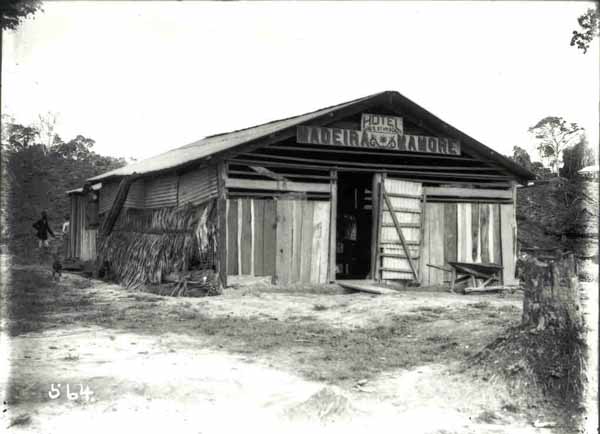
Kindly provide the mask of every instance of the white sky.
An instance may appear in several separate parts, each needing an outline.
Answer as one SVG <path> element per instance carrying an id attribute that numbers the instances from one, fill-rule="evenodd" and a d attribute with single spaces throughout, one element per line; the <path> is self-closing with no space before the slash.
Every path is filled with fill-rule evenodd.
<path id="1" fill-rule="evenodd" d="M 547 114 L 560 116 L 585 127 L 591 144 L 598 144 L 599 72 L 599 45 L 597 40 L 585 56 L 569 44 L 572 31 L 578 28 L 576 18 L 594 4 L 583 2 L 358 2 L 97 2 L 45 2 L 44 12 L 25 22 L 17 32 L 5 32 L 2 68 L 2 109 L 22 123 L 34 122 L 38 114 L 50 111 L 59 113 L 58 133 L 66 140 L 80 133 L 97 141 L 96 151 L 108 155 L 144 158 L 214 134 L 291 116 L 385 90 L 396 90 L 459 129 L 504 154 L 511 154 L 514 144 L 533 150 L 527 129 Z"/>

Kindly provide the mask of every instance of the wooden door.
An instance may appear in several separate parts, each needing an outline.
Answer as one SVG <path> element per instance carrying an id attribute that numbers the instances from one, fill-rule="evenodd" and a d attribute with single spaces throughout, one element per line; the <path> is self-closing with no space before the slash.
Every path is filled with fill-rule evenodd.
<path id="1" fill-rule="evenodd" d="M 380 280 L 404 280 L 419 281 L 420 251 L 422 236 L 422 220 L 423 208 L 421 204 L 423 197 L 422 184 L 389 178 L 385 178 L 379 193 L 379 239 L 377 245 L 377 249 Z"/>
<path id="2" fill-rule="evenodd" d="M 277 201 L 276 262 L 275 271 L 277 284 L 284 285 L 300 282 L 318 284 L 327 282 L 329 238 L 330 216 L 330 203 L 326 201 L 313 201 L 293 199 L 282 199 Z"/>
<path id="3" fill-rule="evenodd" d="M 240 198 L 227 200 L 227 239 L 228 275 L 273 276 L 276 283 L 282 285 L 301 282 L 318 284 L 327 282 L 330 217 L 330 201 L 312 201 L 297 199 L 260 199 Z"/>

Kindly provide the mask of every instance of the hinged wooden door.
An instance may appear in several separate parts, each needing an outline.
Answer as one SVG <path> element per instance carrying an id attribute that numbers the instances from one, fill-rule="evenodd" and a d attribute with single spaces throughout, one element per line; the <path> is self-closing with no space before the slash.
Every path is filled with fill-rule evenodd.
<path id="1" fill-rule="evenodd" d="M 423 236 L 423 225 L 424 203 L 422 184 L 394 179 L 385 177 L 383 182 L 380 186 L 378 202 L 379 208 L 379 235 L 376 248 L 377 250 L 378 280 L 409 280 L 419 282 L 420 268 L 421 245 Z"/>

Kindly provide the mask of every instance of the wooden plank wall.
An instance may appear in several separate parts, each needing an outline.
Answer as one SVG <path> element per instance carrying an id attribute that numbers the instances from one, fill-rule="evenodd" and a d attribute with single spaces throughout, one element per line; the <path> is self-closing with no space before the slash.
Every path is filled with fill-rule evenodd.
<path id="1" fill-rule="evenodd" d="M 96 240 L 97 228 L 88 229 L 86 213 L 87 200 L 87 196 L 77 195 L 73 194 L 71 197 L 70 235 L 68 256 L 86 261 L 96 259 Z"/>
<path id="2" fill-rule="evenodd" d="M 500 204 L 500 221 L 501 243 L 501 255 L 504 268 L 503 271 L 503 283 L 507 285 L 513 285 L 518 284 L 518 280 L 515 278 L 516 256 L 516 223 L 514 215 L 514 206 L 511 204 Z"/>
<path id="3" fill-rule="evenodd" d="M 277 284 L 284 285 L 301 282 L 306 283 L 325 283 L 327 279 L 327 271 L 329 232 L 329 202 L 292 199 L 257 199 L 242 198 L 227 200 L 227 251 L 228 275 L 274 276 Z"/>
<path id="4" fill-rule="evenodd" d="M 81 241 L 80 259 L 84 261 L 92 261 L 96 259 L 96 245 L 97 229 L 96 228 L 92 229 L 84 229 L 82 234 Z"/>
<path id="5" fill-rule="evenodd" d="M 80 200 L 81 196 L 79 195 L 73 194 L 70 196 L 71 200 L 70 229 L 69 252 L 69 257 L 75 258 L 79 257 L 79 250 L 81 233 L 81 229 L 78 215 L 80 206 L 79 205 Z"/>
<path id="6" fill-rule="evenodd" d="M 434 285 L 449 281 L 450 273 L 428 266 L 430 264 L 448 268 L 448 261 L 487 263 L 496 263 L 501 265 L 507 261 L 512 261 L 512 256 L 501 254 L 504 250 L 505 237 L 500 237 L 500 207 L 512 207 L 512 205 L 485 203 L 475 203 L 427 202 L 426 206 L 421 275 L 422 285 Z M 512 210 L 507 208 L 504 212 L 508 215 Z"/>

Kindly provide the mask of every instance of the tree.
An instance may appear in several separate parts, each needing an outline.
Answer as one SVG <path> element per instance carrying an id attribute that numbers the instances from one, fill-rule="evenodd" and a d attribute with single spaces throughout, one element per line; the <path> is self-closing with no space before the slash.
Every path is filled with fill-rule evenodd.
<path id="1" fill-rule="evenodd" d="M 89 157 L 92 153 L 92 149 L 95 143 L 94 139 L 87 138 L 81 135 L 76 136 L 75 138 L 65 143 L 60 138 L 60 136 L 56 135 L 53 146 L 51 147 L 51 151 L 63 158 L 78 160 L 83 160 Z"/>
<path id="2" fill-rule="evenodd" d="M 532 163 L 531 158 L 528 152 L 524 149 L 518 146 L 513 146 L 513 155 L 514 156 L 510 157 L 513 161 L 521 166 L 526 169 L 532 171 Z"/>
<path id="3" fill-rule="evenodd" d="M 53 145 L 56 133 L 55 132 L 58 119 L 58 114 L 49 111 L 43 115 L 38 115 L 38 121 L 36 126 L 40 133 L 40 137 L 42 140 L 44 145 L 49 148 Z"/>
<path id="4" fill-rule="evenodd" d="M 600 36 L 600 11 L 597 9 L 589 9 L 586 13 L 578 18 L 578 22 L 583 32 L 573 31 L 573 35 L 570 44 L 572 46 L 577 46 L 577 48 L 582 50 L 584 54 L 585 54 L 594 38 Z"/>
<path id="5" fill-rule="evenodd" d="M 34 145 L 39 135 L 39 130 L 32 126 L 24 126 L 20 124 L 12 123 L 6 124 L 6 133 L 7 137 L 3 140 L 3 150 L 10 152 L 17 152 Z"/>
<path id="6" fill-rule="evenodd" d="M 14 30 L 18 27 L 22 20 L 34 14 L 39 10 L 43 10 L 42 5 L 40 0 L 3 0 L 0 3 L 0 30 Z"/>
<path id="7" fill-rule="evenodd" d="M 561 117 L 549 116 L 542 119 L 528 130 L 538 141 L 537 148 L 542 159 L 548 161 L 552 173 L 558 174 L 560 164 L 563 151 L 581 139 L 584 129 L 575 123 L 569 123 Z"/>
<path id="8" fill-rule="evenodd" d="M 587 166 L 593 165 L 595 163 L 595 159 L 593 151 L 589 146 L 586 138 L 584 137 L 581 141 L 570 148 L 565 149 L 563 153 L 563 166 L 559 172 L 562 177 L 569 179 L 577 178 L 579 170 Z"/>
<path id="9" fill-rule="evenodd" d="M 516 163 L 535 174 L 539 178 L 547 178 L 551 176 L 552 172 L 539 161 L 532 162 L 529 153 L 525 149 L 518 146 L 513 146 L 513 154 L 510 158 Z"/>
<path id="10" fill-rule="evenodd" d="M 552 175 L 552 171 L 548 168 L 544 166 L 541 162 L 537 161 L 532 163 L 531 170 L 537 177 L 542 179 L 551 177 Z"/>

